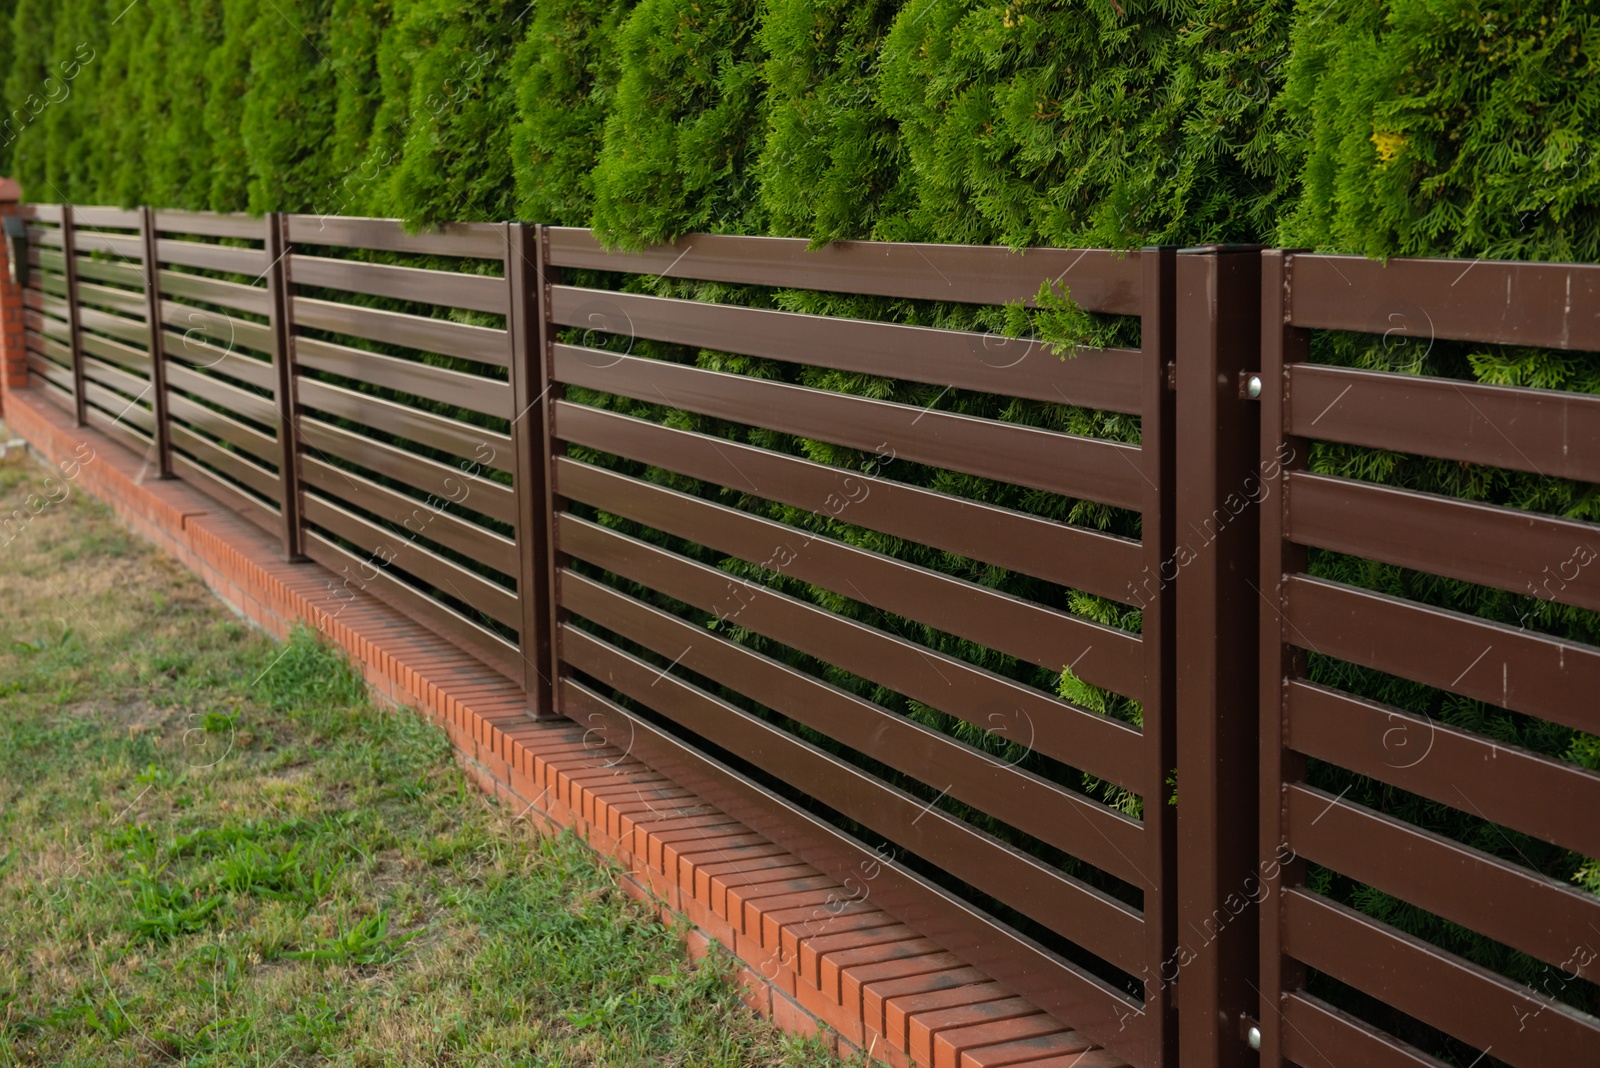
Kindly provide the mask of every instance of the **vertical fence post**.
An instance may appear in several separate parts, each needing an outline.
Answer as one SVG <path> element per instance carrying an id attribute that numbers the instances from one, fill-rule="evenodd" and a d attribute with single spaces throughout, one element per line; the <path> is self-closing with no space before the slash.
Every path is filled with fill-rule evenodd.
<path id="1" fill-rule="evenodd" d="M 62 203 L 61 232 L 68 318 L 75 421 L 78 426 L 85 426 L 87 419 L 85 378 L 80 318 L 75 226 L 72 205 Z"/>
<path id="2" fill-rule="evenodd" d="M 1257 1059 L 1244 1037 L 1244 1020 L 1254 1015 L 1259 912 L 1253 903 L 1237 908 L 1259 884 L 1257 803 L 1258 573 L 1260 472 L 1256 469 L 1260 406 L 1245 394 L 1246 376 L 1259 370 L 1260 246 L 1214 246 L 1181 250 L 1177 257 L 1176 441 L 1176 624 L 1178 795 L 1178 935 L 1188 950 L 1180 971 L 1180 1057 L 1184 1068 L 1245 1068 Z"/>
<path id="3" fill-rule="evenodd" d="M 279 472 L 280 508 L 283 529 L 283 552 L 286 560 L 296 562 L 305 560 L 304 552 L 297 437 L 297 393 L 294 363 L 292 320 L 293 307 L 284 216 L 275 212 L 266 215 L 265 252 L 268 259 L 267 277 L 269 300 L 269 321 L 272 337 L 272 362 L 274 366 L 280 452 Z"/>
<path id="4" fill-rule="evenodd" d="M 164 337 L 159 278 L 159 261 L 154 208 L 146 206 L 140 209 L 140 227 L 143 240 L 143 262 L 146 286 L 149 335 L 150 380 L 153 393 L 152 403 L 158 471 L 161 478 L 172 478 L 171 463 L 170 430 L 164 351 Z"/>
<path id="5" fill-rule="evenodd" d="M 1284 861 L 1262 873 L 1262 900 L 1273 902 L 1262 917 L 1259 971 L 1260 1064 L 1277 1066 L 1283 1062 L 1282 992 L 1304 986 L 1304 967 L 1282 954 L 1282 939 L 1278 924 L 1282 887 L 1300 882 L 1305 864 L 1282 850 L 1284 838 L 1284 782 L 1303 780 L 1306 759 L 1285 747 L 1283 729 L 1285 680 L 1303 675 L 1303 653 L 1283 640 L 1283 624 L 1279 613 L 1284 575 L 1305 571 L 1307 550 L 1283 539 L 1288 499 L 1283 491 L 1267 502 L 1261 518 L 1261 590 L 1265 598 L 1260 607 L 1260 749 L 1259 852 Z M 1309 446 L 1306 440 L 1284 436 L 1288 365 L 1306 359 L 1310 332 L 1289 325 L 1292 253 L 1271 249 L 1262 256 L 1261 338 L 1262 366 L 1260 461 L 1279 473 L 1269 484 L 1284 486 L 1283 473 L 1305 468 Z"/>
<path id="6" fill-rule="evenodd" d="M 1153 593 L 1147 584 L 1136 593 L 1143 615 L 1143 647 L 1148 685 L 1143 717 L 1146 781 L 1161 785 L 1146 799 L 1143 814 L 1148 851 L 1144 910 L 1149 957 L 1162 965 L 1143 976 L 1149 1042 L 1147 1060 L 1152 1065 L 1176 1065 L 1177 1013 L 1174 985 L 1164 973 L 1176 939 L 1176 896 L 1174 892 L 1176 821 L 1174 808 L 1166 803 L 1164 784 L 1176 763 L 1173 654 L 1173 584 L 1161 578 L 1173 554 L 1175 517 L 1173 504 L 1175 404 L 1169 376 L 1175 345 L 1175 249 L 1148 247 L 1142 251 L 1141 361 L 1144 369 L 1141 457 L 1145 501 L 1142 511 L 1142 540 L 1146 571 L 1158 584 Z"/>
<path id="7" fill-rule="evenodd" d="M 550 563 L 552 536 L 549 489 L 547 379 L 546 368 L 546 307 L 542 277 L 542 228 L 519 222 L 507 224 L 505 273 L 509 292 L 508 330 L 512 341 L 510 373 L 513 401 L 512 437 L 518 562 L 519 642 L 529 714 L 538 719 L 557 718 L 553 668 L 553 590 Z"/>

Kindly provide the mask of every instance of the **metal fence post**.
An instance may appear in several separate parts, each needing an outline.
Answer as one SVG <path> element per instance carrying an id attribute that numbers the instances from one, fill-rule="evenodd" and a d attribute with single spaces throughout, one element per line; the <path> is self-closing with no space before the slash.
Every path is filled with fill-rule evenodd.
<path id="1" fill-rule="evenodd" d="M 69 204 L 62 204 L 61 230 L 69 330 L 69 341 L 71 354 L 75 419 L 77 426 L 84 426 L 87 422 L 85 376 L 79 308 L 75 226 L 73 219 L 73 207 Z"/>
<path id="2" fill-rule="evenodd" d="M 158 471 L 161 478 L 173 478 L 171 467 L 170 424 L 167 406 L 166 372 L 164 356 L 164 339 L 159 277 L 159 261 L 154 209 L 146 205 L 140 209 L 140 226 L 143 243 L 143 263 L 145 274 L 149 336 L 150 377 L 153 394 L 152 403 Z"/>
<path id="3" fill-rule="evenodd" d="M 547 405 L 546 314 L 543 279 L 542 228 L 519 222 L 507 224 L 505 270 L 509 291 L 508 329 L 512 340 L 510 374 L 514 414 L 511 425 L 517 522 L 518 598 L 521 617 L 519 640 L 529 712 L 535 719 L 557 718 L 552 625 L 554 596 L 550 558 L 553 535 L 550 510 L 548 445 L 550 428 Z"/>
<path id="4" fill-rule="evenodd" d="M 293 308 L 284 215 L 270 212 L 266 217 L 265 251 L 269 261 L 267 276 L 269 299 L 269 317 L 273 341 L 272 361 L 276 375 L 276 406 L 279 419 L 279 438 L 281 458 L 279 466 L 280 507 L 283 526 L 283 552 L 287 560 L 295 562 L 305 560 L 297 440 L 297 402 L 292 323 Z"/>
<path id="5" fill-rule="evenodd" d="M 1283 539 L 1287 498 L 1282 492 L 1266 504 L 1261 521 L 1261 589 L 1265 599 L 1260 608 L 1260 779 L 1259 848 L 1262 855 L 1285 856 L 1284 863 L 1262 872 L 1262 899 L 1279 896 L 1284 885 L 1296 885 L 1303 877 L 1304 863 L 1280 848 L 1285 783 L 1304 779 L 1305 758 L 1286 747 L 1282 728 L 1284 709 L 1284 679 L 1303 675 L 1303 653 L 1283 641 L 1283 624 L 1277 610 L 1285 575 L 1305 572 L 1307 550 Z M 1287 365 L 1305 360 L 1310 332 L 1288 324 L 1292 253 L 1271 249 L 1263 254 L 1261 311 L 1262 391 L 1260 458 L 1279 472 L 1273 484 L 1283 486 L 1283 472 L 1305 468 L 1308 442 L 1284 437 Z M 1283 1064 L 1282 992 L 1303 987 L 1305 967 L 1283 954 L 1281 932 L 1274 923 L 1261 924 L 1259 976 L 1260 1061 L 1265 1065 Z"/>
<path id="6" fill-rule="evenodd" d="M 1140 253 L 1143 270 L 1143 312 L 1141 318 L 1141 358 L 1145 369 L 1141 453 L 1145 476 L 1142 538 L 1148 572 L 1159 577 L 1174 551 L 1175 396 L 1169 376 L 1175 345 L 1175 248 L 1147 247 Z M 1140 597 L 1143 613 L 1143 645 L 1150 690 L 1144 705 L 1143 728 L 1147 741 L 1144 764 L 1148 781 L 1164 784 L 1176 763 L 1175 682 L 1173 667 L 1173 587 L 1164 582 L 1148 600 Z M 1150 959 L 1167 964 L 1176 939 L 1176 896 L 1174 889 L 1177 818 L 1162 789 L 1157 796 L 1146 797 L 1143 816 L 1150 846 L 1144 911 Z M 1148 1064 L 1177 1064 L 1177 1003 L 1175 986 L 1159 968 L 1144 976 L 1145 1012 L 1150 1018 Z"/>
<path id="7" fill-rule="evenodd" d="M 1257 465 L 1260 411 L 1248 382 L 1259 369 L 1260 246 L 1186 248 L 1177 255 L 1176 430 L 1176 628 L 1178 795 L 1178 935 L 1180 948 L 1179 1011 L 1180 1059 L 1185 1068 L 1244 1068 L 1257 1059 L 1244 1034 L 1254 1015 L 1259 916 L 1251 889 L 1259 886 L 1257 801 L 1258 569 L 1262 483 Z"/>

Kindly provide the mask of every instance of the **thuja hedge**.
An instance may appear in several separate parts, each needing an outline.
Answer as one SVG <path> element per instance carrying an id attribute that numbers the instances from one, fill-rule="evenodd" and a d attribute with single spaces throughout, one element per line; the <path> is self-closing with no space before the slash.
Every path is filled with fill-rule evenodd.
<path id="1" fill-rule="evenodd" d="M 597 226 L 607 241 L 630 246 L 693 231 L 1117 247 L 1241 240 L 1373 255 L 1478 255 L 1530 259 L 1600 260 L 1599 14 L 1571 0 L 1527 4 L 1498 0 L 1194 0 L 977 3 L 958 0 L 553 0 L 541 4 L 392 0 L 0 0 L 4 118 L 0 162 L 36 199 L 401 216 L 415 222 L 511 218 Z M 1317 338 L 1317 359 L 1490 381 L 1600 392 L 1593 356 L 1326 336 Z M 1600 518 L 1596 488 L 1319 445 L 1315 469 L 1587 519 Z M 1137 421 L 953 393 L 935 399 L 917 386 L 662 347 L 659 357 L 1137 441 Z M 1594 614 L 1561 610 L 1536 596 L 1501 593 L 1323 554 L 1312 562 L 1318 573 L 1584 641 L 1600 641 Z M 1518 744 L 1600 767 L 1595 740 L 1338 664 L 1313 662 L 1316 677 Z M 646 470 L 645 476 L 1012 591 L 1048 597 L 1108 623 L 1138 628 L 1126 606 L 1055 590 L 839 524 Z M 1367 782 L 1349 795 L 1600 891 L 1600 866 Z M 666 287 L 686 295 L 999 329 L 1008 323 L 963 311 L 800 294 Z M 1370 911 L 1526 979 L 1536 966 L 1463 931 L 1322 873 L 1332 891 Z M 720 425 L 715 432 L 839 464 L 872 466 L 875 458 Z M 996 500 L 1014 491 L 900 465 L 893 476 Z M 1034 499 L 1042 513 L 1132 533 L 1131 518 Z M 889 627 L 909 625 L 774 574 L 762 579 Z M 938 713 L 834 673 L 832 680 L 958 734 Z M 928 643 L 1023 677 L 1028 673 L 938 633 L 917 632 Z M 1064 674 L 1063 691 L 1112 715 L 1139 714 Z M 1128 324 L 1085 324 L 1066 314 L 1031 326 L 1111 337 Z M 595 397 L 591 401 L 699 427 L 691 417 Z M 1563 996 L 1594 1005 L 1594 990 L 1570 984 Z"/>
<path id="2" fill-rule="evenodd" d="M 556 0 L 548 4 L 443 0 L 180 0 L 129 6 L 116 0 L 0 0 L 4 111 L 0 163 L 38 198 L 234 210 L 363 211 L 423 221 L 510 216 L 599 225 L 613 241 L 634 243 L 702 228 L 758 233 L 1113 246 L 1240 239 L 1359 252 L 1594 259 L 1600 248 L 1600 172 L 1595 159 L 1599 14 L 1570 0 L 1522 4 L 1435 0 L 1203 0 L 974 3 L 970 0 Z"/>

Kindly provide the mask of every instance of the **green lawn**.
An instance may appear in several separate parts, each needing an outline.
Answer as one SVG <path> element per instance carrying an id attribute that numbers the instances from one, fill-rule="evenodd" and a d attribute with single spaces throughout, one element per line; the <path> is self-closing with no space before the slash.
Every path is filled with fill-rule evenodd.
<path id="1" fill-rule="evenodd" d="M 71 484 L 27 524 L 0 525 L 0 1065 L 824 1065 L 825 1051 L 784 1037 L 740 1005 L 726 958 L 697 969 L 686 962 L 678 936 L 622 893 L 608 869 L 571 836 L 539 839 L 484 797 L 454 766 L 444 734 L 417 714 L 374 711 L 353 673 L 308 631 L 280 646 L 235 620 L 192 576 L 122 529 L 104 508 Z M 0 519 L 64 489 L 34 462 L 15 453 L 0 462 Z"/>

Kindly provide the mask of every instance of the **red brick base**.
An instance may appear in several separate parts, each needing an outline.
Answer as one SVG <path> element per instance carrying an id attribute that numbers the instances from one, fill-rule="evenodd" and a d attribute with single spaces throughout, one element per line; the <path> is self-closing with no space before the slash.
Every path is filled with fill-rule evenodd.
<path id="1" fill-rule="evenodd" d="M 145 481 L 141 460 L 92 430 L 79 428 L 29 389 L 8 395 L 6 417 L 11 428 L 53 463 L 78 458 L 75 485 L 105 500 L 122 519 L 197 574 L 226 602 L 269 633 L 282 638 L 297 621 L 312 624 L 345 650 L 381 699 L 425 710 L 448 732 L 462 764 L 484 790 L 544 832 L 569 827 L 621 866 L 621 883 L 631 894 L 691 923 L 687 949 L 697 958 L 716 940 L 741 959 L 746 1003 L 790 1032 L 819 1035 L 842 1056 L 864 1051 L 888 1065 L 940 1068 L 1120 1068 L 1124 1063 L 867 903 L 851 902 L 844 888 L 623 752 L 589 745 L 577 724 L 527 719 L 519 688 L 368 594 L 331 596 L 334 576 L 314 564 L 283 562 L 277 543 L 182 481 Z"/>

